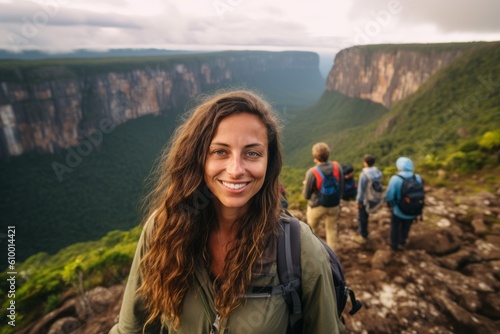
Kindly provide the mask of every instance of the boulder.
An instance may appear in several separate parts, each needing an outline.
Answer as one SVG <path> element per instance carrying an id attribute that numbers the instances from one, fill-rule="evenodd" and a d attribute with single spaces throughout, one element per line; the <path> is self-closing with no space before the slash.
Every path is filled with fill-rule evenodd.
<path id="1" fill-rule="evenodd" d="M 493 319 L 500 319 L 500 298 L 498 298 L 498 294 L 494 293 L 487 293 L 483 300 L 483 306 L 480 311 L 483 315 Z"/>
<path id="2" fill-rule="evenodd" d="M 412 249 L 421 249 L 432 255 L 444 255 L 449 254 L 459 249 L 461 245 L 461 241 L 453 230 L 449 229 L 438 229 L 434 231 L 430 230 L 422 232 L 416 235 L 411 236 L 411 241 L 410 239 Z"/>
<path id="3" fill-rule="evenodd" d="M 373 269 L 384 269 L 387 264 L 391 261 L 391 255 L 392 255 L 391 251 L 387 250 L 377 250 L 373 256 L 371 261 L 371 265 Z"/>
<path id="4" fill-rule="evenodd" d="M 482 216 L 476 216 L 472 219 L 471 224 L 472 226 L 475 234 L 479 236 L 481 236 L 485 234 L 488 230 L 488 229 L 484 221 L 484 217 Z"/>
<path id="5" fill-rule="evenodd" d="M 493 261 L 500 260 L 500 245 L 495 245 L 486 241 L 479 239 L 477 239 L 474 244 L 475 244 L 477 250 L 477 254 L 480 256 L 482 260 Z"/>
<path id="6" fill-rule="evenodd" d="M 66 317 L 58 319 L 52 326 L 51 325 L 49 332 L 48 330 L 47 334 L 66 334 L 71 333 L 78 329 L 81 325 L 81 321 L 78 319 L 74 317 Z"/>
<path id="7" fill-rule="evenodd" d="M 471 263 L 479 262 L 481 259 L 476 253 L 475 249 L 468 247 L 464 247 L 458 251 L 449 255 L 438 258 L 438 262 L 445 268 L 453 270 L 457 270 Z"/>
<path id="8" fill-rule="evenodd" d="M 52 311 L 37 321 L 35 325 L 29 330 L 28 334 L 35 334 L 47 332 L 59 319 L 66 318 L 73 318 L 77 319 L 76 312 L 77 304 L 77 299 L 73 298 L 65 302 L 62 306 L 57 309 Z"/>
<path id="9" fill-rule="evenodd" d="M 487 318 L 478 315 L 472 314 L 461 307 L 456 303 L 449 299 L 444 296 L 438 296 L 437 301 L 444 312 L 448 314 L 451 318 L 451 320 L 455 325 L 456 328 L 460 328 L 460 333 L 497 333 L 497 327 L 495 322 Z"/>

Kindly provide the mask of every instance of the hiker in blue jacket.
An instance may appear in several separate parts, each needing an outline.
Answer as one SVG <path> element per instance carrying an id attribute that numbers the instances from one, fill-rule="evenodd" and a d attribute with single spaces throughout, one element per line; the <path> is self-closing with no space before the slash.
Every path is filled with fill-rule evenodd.
<path id="1" fill-rule="evenodd" d="M 375 159 L 372 155 L 366 154 L 363 160 L 363 168 L 360 174 L 358 184 L 358 190 L 356 199 L 358 211 L 358 218 L 359 232 L 360 236 L 357 236 L 356 241 L 361 243 L 365 242 L 368 237 L 369 232 L 368 229 L 368 225 L 369 213 L 378 210 L 376 206 L 380 207 L 383 203 L 382 198 L 382 190 L 381 185 L 383 173 L 374 165 Z M 374 203 L 373 211 L 368 209 L 367 196 L 367 187 L 369 184 L 369 180 L 378 182 L 380 186 L 378 198 L 379 203 Z"/>
<path id="2" fill-rule="evenodd" d="M 422 185 L 422 179 L 418 174 L 414 174 L 414 166 L 412 160 L 406 157 L 401 157 L 397 159 L 396 164 L 398 171 L 398 175 L 393 175 L 390 180 L 385 196 L 385 200 L 392 209 L 391 222 L 391 249 L 394 251 L 399 251 L 405 246 L 412 224 L 415 220 L 417 216 L 411 216 L 403 213 L 398 205 L 400 199 L 401 189 L 404 180 L 400 177 L 407 178 L 411 178 L 415 175 L 417 181 Z"/>

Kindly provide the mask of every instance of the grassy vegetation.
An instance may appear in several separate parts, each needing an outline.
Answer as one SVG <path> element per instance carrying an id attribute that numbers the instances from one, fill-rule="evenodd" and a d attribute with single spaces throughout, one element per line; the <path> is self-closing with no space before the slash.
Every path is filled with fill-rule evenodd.
<path id="1" fill-rule="evenodd" d="M 324 92 L 321 98 L 315 105 L 299 111 L 290 118 L 285 130 L 285 156 L 287 165 L 299 167 L 307 167 L 312 163 L 311 148 L 314 143 L 321 141 L 329 143 L 332 150 L 331 158 L 342 163 L 355 163 L 362 159 L 362 155 L 347 161 L 344 157 L 346 153 L 358 149 L 362 141 L 367 139 L 365 128 L 387 113 L 387 109 L 381 105 L 368 100 L 348 97 L 337 92 Z"/>
<path id="2" fill-rule="evenodd" d="M 402 51 L 400 50 L 409 51 L 414 51 L 419 52 L 425 54 L 432 54 L 437 52 L 450 51 L 464 51 L 472 49 L 488 44 L 488 42 L 459 42 L 455 43 L 431 43 L 427 44 L 423 43 L 395 44 L 383 44 L 361 45 L 352 47 L 364 53 L 370 54 L 375 52 Z"/>
<path id="3" fill-rule="evenodd" d="M 111 231 L 99 241 L 76 243 L 51 256 L 46 253 L 38 253 L 16 267 L 18 274 L 16 278 L 16 327 L 4 326 L 0 329 L 0 334 L 11 334 L 41 316 L 62 305 L 66 298 L 73 296 L 80 291 L 88 291 L 92 288 L 98 286 L 108 287 L 121 282 L 127 277 L 141 229 L 137 227 L 127 231 Z M 10 302 L 5 291 L 0 291 L 2 298 L 0 302 L 1 307 L 0 316 L 6 320 L 8 303 Z M 4 272 L 0 274 L 0 278 L 4 283 L 9 276 Z M 83 278 L 82 282 L 78 281 L 78 276 Z"/>

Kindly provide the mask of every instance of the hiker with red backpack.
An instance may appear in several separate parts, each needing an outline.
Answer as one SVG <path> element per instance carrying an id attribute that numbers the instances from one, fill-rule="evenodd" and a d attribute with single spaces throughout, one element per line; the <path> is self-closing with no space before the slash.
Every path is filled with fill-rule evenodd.
<path id="1" fill-rule="evenodd" d="M 322 141 L 313 145 L 312 150 L 315 166 L 309 169 L 306 173 L 304 182 L 303 195 L 308 201 L 306 214 L 307 222 L 311 227 L 314 233 L 318 234 L 319 227 L 322 222 L 325 226 L 326 240 L 331 249 L 335 249 L 337 242 L 337 222 L 340 212 L 340 201 L 344 186 L 342 166 L 338 163 L 334 161 L 329 161 L 330 153 L 330 149 L 328 145 Z"/>
<path id="2" fill-rule="evenodd" d="M 366 242 L 369 233 L 368 226 L 369 214 L 377 212 L 383 204 L 382 181 L 382 173 L 374 164 L 376 159 L 371 155 L 367 154 L 364 158 L 363 163 L 363 169 L 359 176 L 358 185 L 358 192 L 356 198 L 358 213 L 359 234 L 355 240 L 360 243 Z"/>
<path id="3" fill-rule="evenodd" d="M 411 159 L 405 157 L 401 157 L 396 160 L 396 165 L 399 172 L 391 177 L 385 196 L 386 201 L 392 210 L 391 221 L 390 246 L 393 251 L 400 251 L 405 247 L 412 224 L 418 216 L 421 216 L 424 205 L 424 194 L 423 182 L 420 175 L 414 173 L 414 165 Z"/>

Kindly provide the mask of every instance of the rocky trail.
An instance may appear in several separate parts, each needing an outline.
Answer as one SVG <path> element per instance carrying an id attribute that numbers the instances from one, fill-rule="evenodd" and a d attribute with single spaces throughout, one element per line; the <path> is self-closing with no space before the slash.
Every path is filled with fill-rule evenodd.
<path id="1" fill-rule="evenodd" d="M 437 190 L 427 189 L 427 204 L 423 220 L 413 224 L 408 244 L 403 252 L 394 252 L 389 248 L 390 230 L 390 213 L 387 207 L 370 217 L 370 234 L 367 243 L 359 244 L 354 241 L 357 227 L 355 203 L 350 202 L 342 208 L 342 223 L 339 230 L 340 246 L 338 253 L 343 264 L 349 286 L 356 291 L 358 298 L 364 303 L 364 308 L 354 316 L 344 316 L 349 333 L 500 333 L 500 299 L 498 294 L 500 286 L 500 233 L 498 197 L 487 192 L 467 197 L 461 196 L 451 190 L 441 189 Z"/>
<path id="2" fill-rule="evenodd" d="M 343 202 L 339 226 L 339 247 L 337 252 L 342 262 L 348 283 L 365 306 L 354 316 L 345 315 L 347 333 L 500 333 L 500 209 L 499 192 L 495 194 L 484 192 L 466 196 L 454 190 L 428 188 L 424 220 L 414 224 L 410 233 L 409 242 L 404 251 L 395 253 L 389 249 L 390 213 L 386 207 L 370 217 L 370 235 L 366 243 L 356 243 L 357 223 L 355 202 Z M 124 286 L 120 285 L 109 288 L 98 287 L 88 292 L 85 298 L 69 298 L 63 305 L 20 333 L 60 333 L 89 334 L 106 333 L 117 320 Z M 306 220 L 303 212 L 291 210 L 300 220 Z"/>

